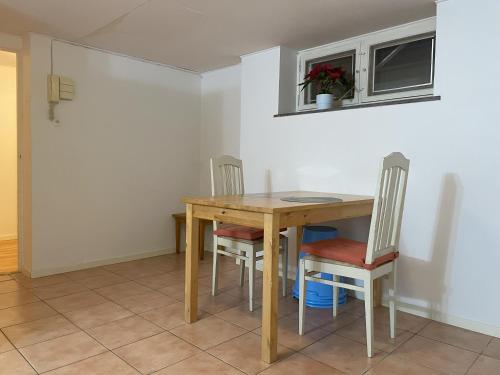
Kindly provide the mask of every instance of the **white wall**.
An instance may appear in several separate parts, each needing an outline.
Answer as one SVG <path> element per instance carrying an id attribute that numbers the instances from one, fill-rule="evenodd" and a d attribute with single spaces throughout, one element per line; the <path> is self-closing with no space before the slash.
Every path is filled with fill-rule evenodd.
<path id="1" fill-rule="evenodd" d="M 33 33 L 30 37 L 30 56 L 32 156 L 32 275 L 39 275 L 87 266 L 96 263 L 174 250 L 174 234 L 171 213 L 183 211 L 182 196 L 199 193 L 200 95 L 200 76 L 158 65 L 55 41 L 53 45 L 53 73 L 71 77 L 77 86 L 74 101 L 60 103 L 56 108 L 56 116 L 60 121 L 59 125 L 48 121 L 48 107 L 46 99 L 46 78 L 50 71 L 50 39 Z"/>
<path id="2" fill-rule="evenodd" d="M 407 201 L 403 223 L 398 293 L 409 309 L 444 321 L 500 336 L 500 281 L 498 274 L 500 240 L 498 213 L 500 209 L 498 194 L 500 190 L 498 104 L 499 75 L 484 72 L 477 58 L 489 50 L 488 61 L 494 62 L 500 59 L 498 49 L 488 48 L 500 42 L 500 31 L 496 18 L 500 10 L 499 4 L 491 0 L 482 1 L 480 6 L 473 2 L 455 0 L 439 3 L 437 26 L 436 92 L 443 96 L 441 101 L 274 118 L 279 106 L 280 59 L 283 54 L 278 47 L 242 58 L 242 93 L 240 151 L 244 163 L 247 192 L 260 192 L 266 189 L 265 170 L 270 169 L 272 176 L 272 189 L 276 191 L 297 189 L 373 195 L 380 159 L 391 151 L 401 151 L 411 159 Z M 368 221 L 360 218 L 352 227 L 341 224 L 341 233 L 367 238 Z"/>
<path id="3" fill-rule="evenodd" d="M 201 171 L 200 176 L 200 189 L 203 194 L 209 195 L 211 191 L 210 187 L 209 158 L 213 156 L 219 156 L 223 154 L 228 154 L 239 158 L 240 105 L 241 75 L 240 65 L 230 66 L 230 67 L 205 73 L 202 76 L 201 91 L 202 95 L 201 102 L 201 135 L 200 158 Z"/>
<path id="4" fill-rule="evenodd" d="M 17 78 L 16 57 L 15 53 L 0 50 L 0 157 L 0 240 L 17 238 Z"/>

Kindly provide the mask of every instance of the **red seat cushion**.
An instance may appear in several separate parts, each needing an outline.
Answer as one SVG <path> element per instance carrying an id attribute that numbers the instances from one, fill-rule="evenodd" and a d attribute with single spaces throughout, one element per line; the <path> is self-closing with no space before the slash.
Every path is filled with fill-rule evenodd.
<path id="1" fill-rule="evenodd" d="M 218 236 L 229 237 L 240 239 L 249 240 L 258 240 L 264 238 L 264 230 L 262 229 L 255 228 L 243 226 L 232 224 L 219 224 L 219 228 L 213 233 Z M 287 228 L 281 228 L 280 232 L 286 231 Z"/>
<path id="2" fill-rule="evenodd" d="M 249 227 L 231 224 L 220 224 L 218 230 L 214 231 L 214 235 L 226 237 L 231 237 L 239 239 L 250 240 L 257 240 L 263 238 L 264 234 L 263 229 Z"/>
<path id="3" fill-rule="evenodd" d="M 317 241 L 301 245 L 303 251 L 309 254 L 336 261 L 347 263 L 370 270 L 374 269 L 383 264 L 393 260 L 399 256 L 399 252 L 392 252 L 375 259 L 372 264 L 366 264 L 365 261 L 367 247 L 366 243 L 343 238 L 337 238 L 333 239 Z"/>

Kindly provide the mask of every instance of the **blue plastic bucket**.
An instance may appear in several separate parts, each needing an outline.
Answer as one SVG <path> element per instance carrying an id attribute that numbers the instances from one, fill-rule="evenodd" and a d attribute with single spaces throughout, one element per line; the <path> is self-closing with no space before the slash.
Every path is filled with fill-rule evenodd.
<path id="1" fill-rule="evenodd" d="M 307 281 L 306 296 L 306 304 L 308 307 L 319 308 L 333 308 L 333 288 L 332 286 L 316 282 Z M 338 236 L 338 232 L 336 228 L 325 226 L 306 226 L 304 229 L 302 243 L 308 243 L 323 240 L 336 238 Z M 292 292 L 294 298 L 299 299 L 299 267 L 297 267 L 295 283 Z M 347 293 L 344 288 L 339 288 L 338 299 L 339 299 L 338 304 L 346 304 Z M 333 275 L 322 273 L 321 278 L 329 280 L 333 280 Z M 300 251 L 300 259 L 306 254 Z"/>

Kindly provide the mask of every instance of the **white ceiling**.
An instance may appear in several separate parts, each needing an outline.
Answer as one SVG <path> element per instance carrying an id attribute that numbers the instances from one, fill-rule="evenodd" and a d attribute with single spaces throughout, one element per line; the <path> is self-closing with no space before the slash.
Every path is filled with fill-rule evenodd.
<path id="1" fill-rule="evenodd" d="M 0 0 L 0 31 L 19 35 L 32 31 L 112 51 L 201 72 L 238 63 L 241 55 L 280 45 L 298 49 L 308 48 L 368 32 L 435 15 L 435 0 Z"/>

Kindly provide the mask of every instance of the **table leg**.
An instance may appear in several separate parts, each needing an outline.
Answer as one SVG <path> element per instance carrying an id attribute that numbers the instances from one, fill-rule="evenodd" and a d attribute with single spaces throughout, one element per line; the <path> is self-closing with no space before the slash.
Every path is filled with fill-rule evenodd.
<path id="1" fill-rule="evenodd" d="M 199 259 L 202 260 L 204 259 L 205 245 L 205 233 L 206 221 L 204 220 L 199 220 Z"/>
<path id="2" fill-rule="evenodd" d="M 193 216 L 193 209 L 191 204 L 186 204 L 186 258 L 185 281 L 185 321 L 188 323 L 194 323 L 197 319 L 198 295 L 198 274 L 199 250 L 198 246 L 199 232 L 199 219 L 194 217 Z"/>
<path id="3" fill-rule="evenodd" d="M 180 240 L 181 224 L 179 220 L 177 219 L 175 219 L 175 234 L 176 248 L 176 252 L 177 254 L 180 253 Z"/>
<path id="4" fill-rule="evenodd" d="M 264 214 L 264 261 L 263 284 L 262 326 L 262 330 L 261 359 L 268 364 L 277 360 L 277 344 L 278 336 L 277 326 L 278 304 L 279 264 L 279 216 L 271 214 Z"/>
<path id="5" fill-rule="evenodd" d="M 298 268 L 299 264 L 300 250 L 301 249 L 303 234 L 303 226 L 297 226 L 296 229 L 296 265 Z"/>

